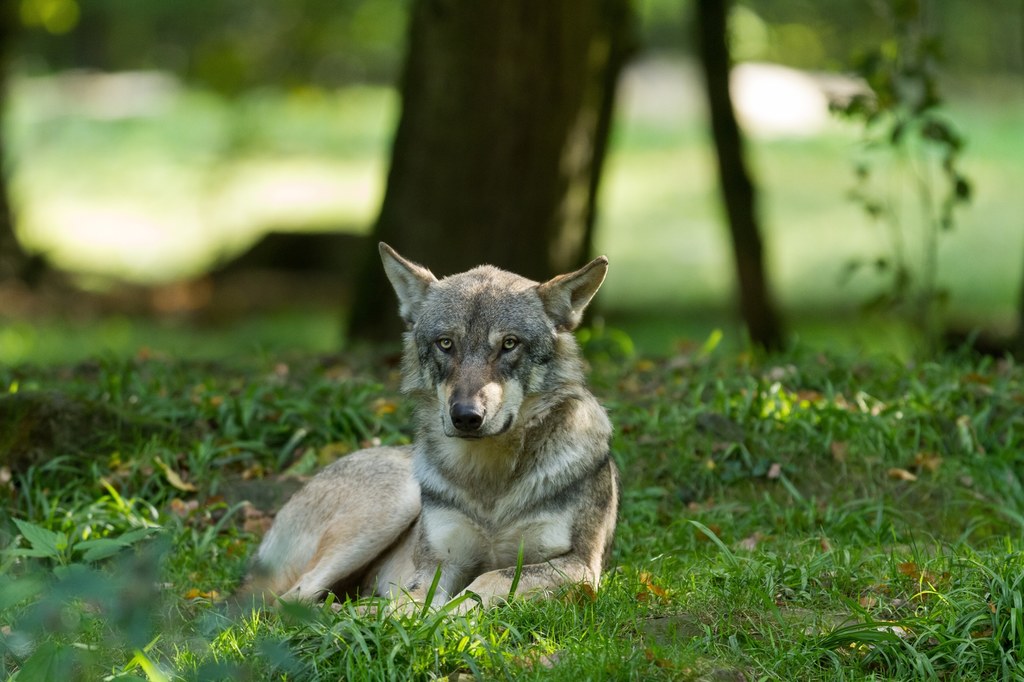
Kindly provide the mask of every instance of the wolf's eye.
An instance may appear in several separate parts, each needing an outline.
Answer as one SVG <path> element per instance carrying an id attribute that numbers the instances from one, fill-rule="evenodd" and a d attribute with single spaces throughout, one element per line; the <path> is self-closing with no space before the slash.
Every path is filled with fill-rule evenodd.
<path id="1" fill-rule="evenodd" d="M 439 349 L 445 352 L 449 352 L 453 347 L 453 343 L 452 339 L 446 337 L 442 337 L 436 340 L 436 344 Z"/>
<path id="2" fill-rule="evenodd" d="M 507 336 L 503 341 L 502 345 L 502 349 L 507 352 L 512 350 L 516 348 L 519 344 L 519 339 L 513 336 Z"/>

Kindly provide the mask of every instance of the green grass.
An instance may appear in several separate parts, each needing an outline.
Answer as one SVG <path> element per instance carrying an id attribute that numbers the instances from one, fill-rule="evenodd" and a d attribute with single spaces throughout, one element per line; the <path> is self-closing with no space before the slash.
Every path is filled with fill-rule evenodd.
<path id="1" fill-rule="evenodd" d="M 338 349 L 342 342 L 342 323 L 340 310 L 328 311 L 314 309 L 270 312 L 199 325 L 193 320 L 164 319 L 141 316 L 116 315 L 95 319 L 73 319 L 13 320 L 0 325 L 0 364 L 47 364 L 75 362 L 97 357 L 124 359 L 133 357 L 216 358 L 231 357 L 240 353 L 247 356 L 278 355 L 293 353 L 329 353 Z"/>
<path id="2" fill-rule="evenodd" d="M 859 353 L 864 345 L 910 347 L 903 330 L 855 316 L 874 283 L 837 284 L 847 259 L 874 253 L 878 240 L 843 196 L 851 183 L 852 134 L 840 130 L 805 140 L 752 141 L 752 160 L 763 186 L 768 247 L 777 289 L 799 343 L 786 356 L 754 357 L 724 310 L 731 307 L 731 270 L 702 123 L 691 118 L 620 121 L 609 166 L 598 242 L 614 268 L 600 299 L 608 327 L 588 332 L 594 386 L 616 423 L 614 452 L 625 473 L 623 504 L 614 557 L 596 600 L 576 590 L 548 602 L 520 603 L 467 618 L 433 614 L 398 619 L 330 609 L 272 611 L 248 618 L 230 618 L 221 605 L 241 579 L 264 522 L 300 475 L 366 443 L 408 441 L 409 409 L 398 396 L 391 357 L 354 350 L 341 354 L 339 311 L 278 313 L 197 329 L 185 323 L 129 319 L 4 319 L 0 331 L 0 667 L 21 679 L 428 679 L 461 674 L 490 679 L 1017 679 L 1024 675 L 1024 457 L 1024 371 L 1013 362 L 954 355 L 917 363 Z M 69 228 L 88 238 L 56 255 L 62 263 L 150 280 L 195 270 L 269 226 L 366 227 L 382 187 L 384 154 L 397 103 L 387 90 L 252 95 L 234 106 L 205 93 L 188 92 L 170 108 L 151 118 L 104 122 L 34 109 L 41 100 L 16 96 L 9 122 L 17 164 L 13 184 L 27 239 L 56 249 Z M 1018 188 L 1022 183 L 1019 88 L 994 105 L 987 97 L 954 99 L 954 112 L 969 141 L 965 162 L 976 183 L 977 199 L 944 247 L 941 273 L 953 290 L 953 314 L 972 323 L 1008 324 L 1020 270 Z M 279 202 L 269 190 L 284 178 L 343 190 Z M 134 245 L 115 245 L 124 235 L 118 221 L 133 225 Z"/>
<path id="3" fill-rule="evenodd" d="M 461 618 L 437 612 L 398 618 L 341 609 L 280 609 L 246 617 L 230 617 L 221 604 L 239 583 L 265 517 L 286 485 L 279 472 L 302 473 L 369 442 L 407 442 L 409 407 L 397 396 L 395 371 L 376 355 L 250 355 L 215 362 L 150 356 L 65 365 L 0 367 L 0 451 L 20 454 L 4 463 L 0 572 L 0 666 L 18 679 L 433 679 L 461 674 L 487 679 L 807 679 L 1019 679 L 1024 673 L 1024 449 L 1024 371 L 1012 362 L 952 355 L 920 363 L 796 350 L 784 356 L 761 357 L 705 346 L 661 359 L 606 359 L 617 338 L 591 336 L 592 382 L 617 427 L 612 449 L 623 470 L 623 503 L 613 560 L 596 598 L 575 589 L 546 602 L 522 602 Z M 16 402 L 62 405 L 63 422 L 55 426 L 35 411 L 11 409 Z"/>

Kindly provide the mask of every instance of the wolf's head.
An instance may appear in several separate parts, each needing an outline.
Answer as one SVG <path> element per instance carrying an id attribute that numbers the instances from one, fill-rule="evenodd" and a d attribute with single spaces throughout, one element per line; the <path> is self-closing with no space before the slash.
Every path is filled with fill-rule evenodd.
<path id="1" fill-rule="evenodd" d="M 605 279 L 608 262 L 602 255 L 577 271 L 540 283 L 487 265 L 438 280 L 430 271 L 401 257 L 388 244 L 379 244 L 384 269 L 398 296 L 401 316 L 406 323 L 403 389 L 409 393 L 428 393 L 436 396 L 442 430 L 448 437 L 483 438 L 508 432 L 522 416 L 523 407 L 532 397 L 551 393 L 568 383 L 580 381 L 578 351 L 571 333 L 580 323 L 584 310 Z"/>

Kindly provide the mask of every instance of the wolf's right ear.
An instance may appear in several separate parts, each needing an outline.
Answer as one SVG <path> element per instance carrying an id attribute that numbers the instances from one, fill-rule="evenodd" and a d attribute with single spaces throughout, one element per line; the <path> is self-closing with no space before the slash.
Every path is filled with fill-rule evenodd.
<path id="1" fill-rule="evenodd" d="M 385 272 L 395 291 L 399 300 L 399 314 L 410 328 L 414 323 L 428 287 L 438 279 L 427 269 L 403 258 L 392 248 L 384 242 L 379 242 L 379 249 Z"/>

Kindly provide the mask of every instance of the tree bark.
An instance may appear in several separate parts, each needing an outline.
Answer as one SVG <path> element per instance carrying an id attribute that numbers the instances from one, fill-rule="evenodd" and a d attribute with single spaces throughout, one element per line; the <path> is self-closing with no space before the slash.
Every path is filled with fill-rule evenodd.
<path id="1" fill-rule="evenodd" d="M 0 282 L 13 276 L 17 270 L 16 260 L 21 251 L 14 232 L 13 221 L 7 193 L 2 125 L 0 125 Z M 2 2 L 0 6 L 0 116 L 2 116 L 7 93 L 8 65 L 9 46 L 13 37 L 15 16 L 13 10 L 15 3 Z"/>
<path id="2" fill-rule="evenodd" d="M 756 191 L 745 163 L 743 139 L 736 120 L 729 89 L 731 62 L 727 38 L 728 0 L 697 0 L 697 39 L 703 71 L 717 157 L 721 192 L 728 220 L 739 287 L 740 311 L 753 343 L 770 350 L 779 349 L 783 344 L 783 332 L 768 285 L 756 209 L 757 200 Z"/>
<path id="3" fill-rule="evenodd" d="M 0 281 L 19 279 L 29 284 L 36 284 L 44 269 L 44 261 L 41 256 L 28 254 L 22 247 L 16 235 L 12 211 L 7 190 L 5 148 L 2 130 L 2 120 L 0 120 Z M 6 99 L 9 74 L 9 66 L 10 48 L 16 33 L 18 19 L 15 13 L 17 3 L 0 1 L 0 117 Z"/>
<path id="4" fill-rule="evenodd" d="M 1017 321 L 1016 328 L 1011 339 L 1009 341 L 1009 350 L 1018 358 L 1024 357 L 1024 278 L 1022 278 L 1018 292 L 1017 307 Z"/>
<path id="5" fill-rule="evenodd" d="M 594 205 L 611 117 L 612 90 L 631 41 L 630 0 L 415 0 L 412 7 L 407 58 L 402 84 L 403 109 L 393 145 L 392 160 L 383 204 L 356 288 L 348 330 L 353 338 L 397 340 L 400 325 L 377 254 L 376 241 L 385 241 L 442 277 L 486 262 L 538 280 L 575 268 L 587 259 L 594 219 Z"/>

